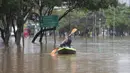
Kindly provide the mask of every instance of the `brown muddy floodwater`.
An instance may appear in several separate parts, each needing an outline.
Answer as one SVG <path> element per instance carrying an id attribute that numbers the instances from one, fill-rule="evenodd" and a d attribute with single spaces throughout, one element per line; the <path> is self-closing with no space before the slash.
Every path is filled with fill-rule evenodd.
<path id="1" fill-rule="evenodd" d="M 128 37 L 121 37 L 123 38 L 115 37 L 114 39 L 110 38 L 98 39 L 82 39 L 78 37 L 74 38 L 72 43 L 73 47 L 75 47 L 77 51 L 78 52 L 74 55 L 61 55 L 51 56 L 50 53 L 52 51 L 53 47 L 53 41 L 52 37 L 49 37 L 48 40 L 48 44 L 47 48 L 49 49 L 44 49 L 45 46 L 42 46 L 42 54 L 40 51 L 40 44 L 39 44 L 37 39 L 36 43 L 38 44 L 32 44 L 31 41 L 32 38 L 26 38 L 25 41 L 25 48 L 21 52 L 17 52 L 17 49 L 13 49 L 16 48 L 12 42 L 15 40 L 11 39 L 11 45 L 12 45 L 10 50 L 5 50 L 1 48 L 0 49 L 0 73 L 130 73 L 130 38 Z M 61 41 L 62 40 L 57 39 L 57 45 L 56 43 L 57 47 Z M 1 46 L 2 42 L 1 44 L 0 42 L 0 48 Z"/>

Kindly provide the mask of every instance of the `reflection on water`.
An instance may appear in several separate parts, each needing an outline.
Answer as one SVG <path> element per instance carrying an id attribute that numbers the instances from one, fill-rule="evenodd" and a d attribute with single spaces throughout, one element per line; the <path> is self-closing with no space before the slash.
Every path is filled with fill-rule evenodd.
<path id="1" fill-rule="evenodd" d="M 1 71 L 0 69 L 1 73 L 24 73 L 23 70 L 24 72 L 23 68 L 24 70 L 23 66 L 24 68 L 24 58 L 23 60 L 24 56 L 23 53 L 13 54 L 9 51 L 5 50 L 7 51 L 3 52 L 4 53 L 0 56 L 1 62 L 0 60 L 1 67 L 0 65 L 1 69 Z"/>
<path id="2" fill-rule="evenodd" d="M 58 73 L 65 73 L 63 72 L 70 73 L 76 73 L 76 55 L 62 55 L 60 56 L 61 55 L 58 56 L 57 65 Z"/>
<path id="3" fill-rule="evenodd" d="M 82 39 L 78 39 L 74 40 L 73 41 L 72 45 L 77 48 L 77 54 L 73 55 L 59 55 L 51 56 L 50 53 L 51 52 L 53 48 L 52 48 L 53 44 L 51 40 L 48 40 L 48 44 L 52 43 L 52 45 L 48 45 L 49 50 L 48 48 L 45 53 L 44 51 L 46 50 L 44 49 L 40 49 L 40 47 L 39 45 L 41 44 L 25 44 L 25 49 L 22 51 L 16 51 L 16 48 L 14 53 L 12 50 L 14 49 L 6 50 L 0 49 L 0 73 L 129 73 L 130 71 L 130 53 L 129 55 L 130 47 L 129 49 L 130 45 L 129 46 L 130 40 L 128 39 L 123 38 L 119 39 L 120 38 L 113 40 L 109 39 L 101 40 L 101 39 L 94 41 L 91 39 L 87 39 L 87 43 L 86 45 L 86 40 Z M 44 53 L 40 52 L 38 51 L 42 50 Z M 57 46 L 60 42 L 57 41 Z M 41 46 L 42 47 L 44 47 L 44 45 Z"/>
<path id="4" fill-rule="evenodd" d="M 31 54 L 23 55 L 23 53 L 18 53 L 17 56 L 10 53 L 3 55 L 4 56 L 3 58 L 1 57 L 2 60 L 0 66 L 0 73 L 33 73 L 128 73 L 130 72 L 129 67 L 130 69 L 130 55 L 123 55 L 105 54 L 89 53 L 87 54 L 77 53 L 77 55 L 59 55 L 53 56 L 53 57 L 48 54 Z"/>

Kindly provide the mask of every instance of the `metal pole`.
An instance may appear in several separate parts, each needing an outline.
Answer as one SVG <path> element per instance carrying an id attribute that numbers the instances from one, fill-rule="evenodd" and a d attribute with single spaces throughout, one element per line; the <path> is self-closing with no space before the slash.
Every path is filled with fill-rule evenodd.
<path id="1" fill-rule="evenodd" d="M 103 40 L 105 35 L 104 33 L 105 25 L 106 24 L 102 24 L 102 17 L 101 19 L 101 24 L 103 27 Z M 103 13 L 102 13 L 104 17 L 104 10 L 103 8 L 102 11 Z"/>
<path id="2" fill-rule="evenodd" d="M 95 25 L 95 20 L 94 11 L 93 14 L 93 25 L 92 36 L 94 42 L 94 39 L 95 35 L 94 37 L 95 31 L 94 33 Z"/>
<path id="3" fill-rule="evenodd" d="M 94 26 L 95 30 L 94 28 L 95 38 L 95 42 L 97 37 L 96 27 L 97 23 L 96 25 L 96 12 L 95 14 L 95 26 L 94 24 L 95 28 Z"/>
<path id="4" fill-rule="evenodd" d="M 45 31 L 45 51 L 47 51 L 47 33 Z M 45 27 L 45 29 L 46 29 L 46 28 Z"/>
<path id="5" fill-rule="evenodd" d="M 54 48 L 56 48 L 56 35 L 55 30 L 53 30 L 54 34 Z"/>
<path id="6" fill-rule="evenodd" d="M 114 42 L 115 34 L 115 6 L 114 8 L 114 16 L 113 27 L 113 40 L 112 41 Z M 113 47 L 113 53 L 115 53 L 114 48 L 115 50 L 114 45 L 114 43 L 112 45 Z"/>
<path id="7" fill-rule="evenodd" d="M 86 54 L 87 52 L 87 38 L 88 34 L 87 32 L 85 39 L 86 37 Z M 86 18 L 86 22 L 85 22 L 87 25 L 87 15 Z M 87 31 L 88 33 L 89 28 Z M 86 29 L 87 29 L 87 28 L 86 27 Z M 85 32 L 86 32 L 86 31 L 85 30 Z"/>
<path id="8" fill-rule="evenodd" d="M 69 33 L 71 31 L 70 28 L 71 27 L 70 22 L 71 17 L 70 16 L 70 12 L 69 15 Z M 70 7 L 70 0 L 69 1 L 69 9 Z"/>
<path id="9" fill-rule="evenodd" d="M 70 33 L 71 26 L 70 21 L 71 17 L 70 16 L 70 12 L 69 14 L 69 31 Z"/>
<path id="10" fill-rule="evenodd" d="M 114 16 L 113 27 L 113 40 L 115 37 L 115 6 L 114 8 Z"/>

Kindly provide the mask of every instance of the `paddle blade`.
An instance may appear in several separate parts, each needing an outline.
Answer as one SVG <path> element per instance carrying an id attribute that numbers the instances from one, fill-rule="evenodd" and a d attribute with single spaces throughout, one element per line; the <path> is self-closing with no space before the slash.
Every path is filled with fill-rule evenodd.
<path id="1" fill-rule="evenodd" d="M 58 49 L 57 47 L 56 49 L 54 49 L 51 53 L 51 55 L 54 55 Z"/>
<path id="2" fill-rule="evenodd" d="M 77 30 L 78 29 L 74 28 L 69 35 L 69 36 L 77 31 Z"/>

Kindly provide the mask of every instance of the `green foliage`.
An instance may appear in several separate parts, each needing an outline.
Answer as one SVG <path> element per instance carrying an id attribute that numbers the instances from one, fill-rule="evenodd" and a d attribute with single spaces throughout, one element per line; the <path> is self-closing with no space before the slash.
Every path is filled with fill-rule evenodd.
<path id="1" fill-rule="evenodd" d="M 8 4 L 7 7 L 11 9 L 10 10 L 14 12 L 18 10 L 19 8 L 19 0 L 8 0 Z"/>
<path id="2" fill-rule="evenodd" d="M 95 10 L 99 10 L 100 8 L 105 9 L 109 7 L 110 6 L 115 6 L 116 7 L 118 3 L 118 0 L 44 0 L 43 2 L 44 4 L 42 5 L 51 6 L 58 6 L 62 5 L 63 2 L 66 2 L 68 6 L 72 7 L 73 6 L 75 5 L 77 9 L 78 8 L 84 8 L 82 9 L 86 8 L 85 9 L 87 8 L 89 10 L 93 10 L 91 11 Z"/>
<path id="3" fill-rule="evenodd" d="M 2 1 L 3 0 L 0 0 L 0 6 L 1 8 Z"/>
<path id="4" fill-rule="evenodd" d="M 112 28 L 113 26 L 117 29 L 127 30 L 126 29 L 128 28 L 125 26 L 130 26 L 129 23 L 130 25 L 130 18 L 129 17 L 130 13 L 130 9 L 124 5 L 120 5 L 115 8 L 113 7 L 109 7 L 109 9 L 105 10 L 105 14 L 107 18 L 107 23 L 106 23 L 108 27 Z"/>
<path id="5" fill-rule="evenodd" d="M 84 11 L 80 11 L 74 10 L 71 12 L 62 19 L 59 23 L 60 24 L 59 28 L 65 27 L 66 26 L 70 24 L 72 25 L 70 26 L 73 26 L 78 24 L 78 20 L 83 17 L 84 17 L 86 13 Z M 62 11 L 57 11 L 56 15 L 57 13 L 59 16 L 62 15 L 65 11 L 65 9 L 60 10 Z M 76 23 L 73 23 L 74 22 Z"/>
<path id="6" fill-rule="evenodd" d="M 88 0 L 87 3 L 86 8 L 93 11 L 98 10 L 101 8 L 104 9 L 108 8 L 110 6 L 115 6 L 116 7 L 118 3 L 118 0 Z"/>
<path id="7" fill-rule="evenodd" d="M 5 13 L 3 14 L 8 13 L 11 11 L 16 12 L 14 11 L 18 10 L 19 5 L 18 1 L 19 2 L 18 0 L 3 0 L 2 2 L 1 9 L 1 13 Z"/>
<path id="8" fill-rule="evenodd" d="M 43 5 L 46 5 L 47 7 L 56 6 L 60 6 L 62 2 L 62 0 L 43 0 Z"/>

